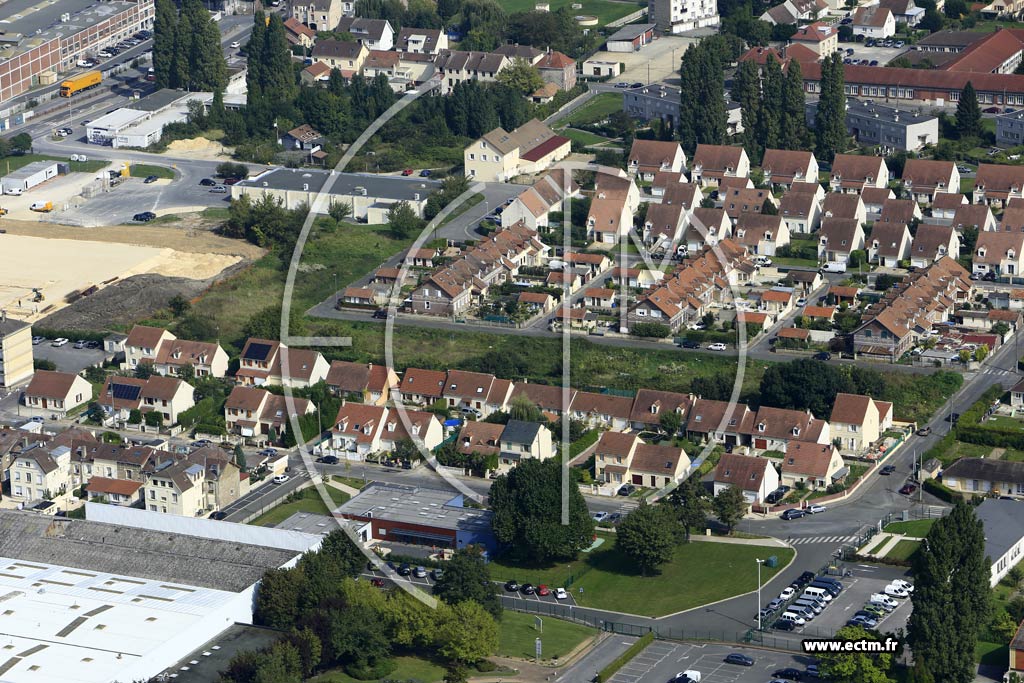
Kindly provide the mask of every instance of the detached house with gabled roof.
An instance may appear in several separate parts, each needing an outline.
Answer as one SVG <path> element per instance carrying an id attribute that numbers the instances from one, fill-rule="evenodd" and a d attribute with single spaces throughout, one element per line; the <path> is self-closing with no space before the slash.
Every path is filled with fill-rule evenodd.
<path id="1" fill-rule="evenodd" d="M 691 181 L 703 187 L 712 186 L 717 186 L 723 178 L 731 177 L 748 178 L 750 171 L 750 162 L 745 150 L 741 147 L 732 146 L 699 144 L 693 158 Z"/>
<path id="2" fill-rule="evenodd" d="M 371 19 L 356 17 L 343 17 L 339 22 L 335 30 L 340 33 L 348 33 L 369 50 L 389 51 L 395 47 L 395 32 L 389 21 L 385 19 Z"/>
<path id="3" fill-rule="evenodd" d="M 854 12 L 852 27 L 854 35 L 872 39 L 887 38 L 895 35 L 896 27 L 895 17 L 889 8 L 876 4 L 867 6 L 861 6 Z"/>
<path id="4" fill-rule="evenodd" d="M 942 193 L 960 193 L 960 175 L 956 164 L 952 161 L 927 160 L 923 159 L 907 159 L 903 172 L 902 178 L 904 186 L 911 198 L 920 203 L 925 204 L 931 203 L 936 195 Z"/>
<path id="5" fill-rule="evenodd" d="M 924 268 L 946 256 L 956 259 L 960 257 L 960 239 L 956 230 L 949 226 L 929 224 L 922 224 L 918 227 L 911 246 L 911 266 L 915 268 Z"/>
<path id="6" fill-rule="evenodd" d="M 513 419 L 508 422 L 502 430 L 498 441 L 499 445 L 499 471 L 506 472 L 524 460 L 530 459 L 545 460 L 552 458 L 555 453 L 551 431 L 545 426 L 539 423 L 523 421 Z"/>
<path id="7" fill-rule="evenodd" d="M 778 211 L 790 233 L 807 234 L 813 233 L 820 226 L 821 218 L 821 204 L 816 193 L 797 191 L 791 189 L 781 199 Z"/>
<path id="8" fill-rule="evenodd" d="M 436 55 L 442 51 L 447 50 L 449 45 L 448 36 L 443 29 L 427 29 L 403 27 L 399 31 L 395 43 L 395 49 L 400 52 Z"/>
<path id="9" fill-rule="evenodd" d="M 740 432 L 753 448 L 760 450 L 774 450 L 786 452 L 790 444 L 800 441 L 809 441 L 813 443 L 831 443 L 830 426 L 828 422 L 814 417 L 809 410 L 801 411 L 762 406 L 740 426 Z"/>
<path id="10" fill-rule="evenodd" d="M 977 228 L 980 233 L 995 231 L 998 226 L 992 211 L 987 204 L 965 204 L 958 207 L 954 213 L 951 224 L 956 230 L 962 232 L 964 228 L 973 227 Z"/>
<path id="11" fill-rule="evenodd" d="M 512 389 L 511 381 L 497 378 L 493 375 L 459 370 L 448 370 L 442 396 L 449 408 L 468 412 L 483 419 L 492 413 L 506 408 Z"/>
<path id="12" fill-rule="evenodd" d="M 52 414 L 62 418 L 70 411 L 90 401 L 92 397 L 92 385 L 79 374 L 41 370 L 36 370 L 30 382 L 24 391 L 23 402 L 29 413 L 43 415 Z"/>
<path id="13" fill-rule="evenodd" d="M 678 447 L 646 444 L 637 434 L 629 433 L 603 432 L 594 448 L 595 468 L 595 479 L 611 485 L 616 489 L 623 484 L 653 488 L 661 488 L 677 481 L 687 473 L 690 467 L 690 461 L 684 450 Z"/>
<path id="14" fill-rule="evenodd" d="M 330 365 L 319 351 L 304 349 L 292 349 L 277 341 L 255 338 L 248 338 L 243 348 L 240 359 L 240 366 L 236 374 L 236 379 L 241 385 L 250 386 L 275 385 L 299 388 L 312 386 L 325 379 Z"/>
<path id="15" fill-rule="evenodd" d="M 737 220 L 734 230 L 734 239 L 746 247 L 750 253 L 758 255 L 773 256 L 777 254 L 780 247 L 790 244 L 790 236 L 789 229 L 781 215 L 774 215 L 754 213 L 742 213 Z"/>
<path id="16" fill-rule="evenodd" d="M 898 224 L 909 225 L 916 221 L 920 221 L 922 218 L 920 207 L 915 201 L 908 199 L 899 199 L 891 198 L 884 201 L 881 208 L 878 219 L 875 224 Z"/>
<path id="17" fill-rule="evenodd" d="M 178 339 L 175 335 L 161 328 L 136 325 L 130 332 L 124 343 L 125 362 L 121 365 L 122 369 L 133 370 L 140 365 L 147 364 L 152 366 L 155 372 L 162 375 L 179 376 L 184 368 L 190 367 L 195 377 L 225 377 L 228 367 L 228 356 L 219 344 Z"/>
<path id="18" fill-rule="evenodd" d="M 337 69 L 347 79 L 360 72 L 369 53 L 369 49 L 360 42 L 352 41 L 341 41 L 330 39 L 322 39 L 317 41 L 313 48 L 311 55 L 314 63 L 322 64 L 332 69 Z"/>
<path id="19" fill-rule="evenodd" d="M 713 478 L 713 495 L 717 496 L 723 491 L 731 487 L 736 487 L 742 491 L 748 505 L 762 503 L 769 494 L 779 487 L 779 475 L 771 460 L 767 458 L 729 453 L 723 453 L 715 468 Z"/>
<path id="20" fill-rule="evenodd" d="M 972 261 L 973 273 L 980 275 L 992 273 L 998 276 L 1014 276 L 1022 273 L 1024 265 L 1024 233 L 992 232 L 979 232 Z"/>
<path id="21" fill-rule="evenodd" d="M 946 193 L 937 193 L 934 197 L 930 208 L 933 221 L 951 221 L 957 211 L 960 207 L 968 204 L 966 196 L 958 192 L 948 192 Z"/>
<path id="22" fill-rule="evenodd" d="M 301 398 L 289 399 L 285 396 L 272 394 L 262 388 L 236 386 L 226 400 L 224 410 L 226 428 L 228 433 L 240 435 L 247 438 L 258 438 L 270 435 L 273 430 L 279 437 L 290 429 L 290 418 L 315 413 L 315 406 L 311 401 Z"/>
<path id="23" fill-rule="evenodd" d="M 892 427 L 893 419 L 893 407 L 891 403 L 875 400 L 868 396 L 844 393 L 838 393 L 834 402 L 830 422 L 833 440 L 838 440 L 841 452 L 856 455 L 864 455 L 871 445 L 878 441 L 886 430 Z"/>
<path id="24" fill-rule="evenodd" d="M 528 188 L 519 194 L 504 210 L 501 215 L 501 225 L 506 228 L 521 222 L 528 228 L 535 230 L 549 225 L 549 212 L 562 210 L 563 203 L 566 197 L 579 197 L 580 188 L 577 183 L 561 169 L 556 168 L 547 173 Z"/>
<path id="25" fill-rule="evenodd" d="M 397 390 L 401 401 L 405 403 L 421 405 L 428 405 L 442 398 L 444 393 L 448 373 L 441 371 L 429 370 L 409 367 L 405 371 Z"/>
<path id="26" fill-rule="evenodd" d="M 685 172 L 686 157 L 679 142 L 671 141 L 645 140 L 638 138 L 634 140 L 627 160 L 627 170 L 631 176 L 635 176 L 645 181 L 653 181 L 657 173 L 664 172 L 681 173 Z"/>
<path id="27" fill-rule="evenodd" d="M 510 133 L 499 127 L 487 133 L 478 140 L 470 144 L 464 151 L 464 162 L 466 175 L 479 182 L 504 182 L 519 175 L 542 172 L 570 154 L 570 141 L 566 138 L 555 134 L 547 125 L 536 119 L 532 119 Z"/>
<path id="28" fill-rule="evenodd" d="M 367 456 L 381 451 L 381 437 L 389 412 L 387 407 L 376 405 L 369 405 L 350 402 L 343 402 L 335 419 L 331 432 L 331 447 L 333 451 L 356 455 L 361 460 Z"/>
<path id="29" fill-rule="evenodd" d="M 822 219 L 836 218 L 853 220 L 859 225 L 863 225 L 867 220 L 867 213 L 865 204 L 860 195 L 835 192 L 831 192 L 825 195 L 822 205 Z"/>
<path id="30" fill-rule="evenodd" d="M 889 267 L 898 267 L 900 262 L 908 258 L 910 253 L 912 239 L 907 225 L 903 223 L 887 223 L 877 222 L 873 227 L 868 248 L 868 258 L 882 266 Z"/>
<path id="31" fill-rule="evenodd" d="M 839 451 L 832 443 L 792 442 L 784 455 L 781 466 L 781 484 L 792 488 L 802 484 L 811 490 L 822 489 L 842 481 L 849 471 Z"/>
<path id="32" fill-rule="evenodd" d="M 761 166 L 764 173 L 764 181 L 770 185 L 780 185 L 787 188 L 795 182 L 817 182 L 818 176 L 818 162 L 810 151 L 804 151 L 773 149 L 766 149 L 764 155 Z"/>
<path id="33" fill-rule="evenodd" d="M 999 207 L 1003 207 L 1012 199 L 1024 197 L 1024 166 L 981 163 L 978 167 L 973 195 L 973 203 Z"/>
<path id="34" fill-rule="evenodd" d="M 864 232 L 860 224 L 854 220 L 842 218 L 824 218 L 818 234 L 819 238 L 818 255 L 826 261 L 848 263 L 852 252 L 856 250 L 863 250 L 865 246 L 865 239 Z"/>
<path id="35" fill-rule="evenodd" d="M 830 181 L 833 192 L 840 192 L 858 194 L 866 187 L 875 187 L 882 188 L 887 186 L 889 179 L 889 172 L 884 159 L 880 157 L 874 157 L 844 154 L 837 154 L 833 162 Z"/>
<path id="36" fill-rule="evenodd" d="M 130 417 L 131 411 L 138 410 L 143 413 L 156 412 L 160 414 L 164 425 L 176 424 L 180 413 L 194 406 L 194 388 L 180 379 L 154 375 L 145 380 L 132 377 L 125 377 L 110 375 L 107 379 L 96 400 L 106 413 L 117 422 L 126 422 Z"/>

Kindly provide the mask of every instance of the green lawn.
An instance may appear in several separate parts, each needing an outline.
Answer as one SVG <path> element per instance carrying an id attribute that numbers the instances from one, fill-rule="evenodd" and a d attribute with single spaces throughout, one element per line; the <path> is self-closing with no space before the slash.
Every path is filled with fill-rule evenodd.
<path id="1" fill-rule="evenodd" d="M 583 105 L 559 121 L 559 125 L 572 126 L 596 122 L 604 119 L 613 113 L 623 110 L 623 97 L 622 93 L 603 92 L 588 101 Z"/>
<path id="2" fill-rule="evenodd" d="M 981 458 L 988 457 L 992 451 L 992 447 L 956 441 L 951 448 L 940 457 L 943 466 L 948 466 L 960 458 Z"/>
<path id="3" fill-rule="evenodd" d="M 975 177 L 971 177 L 969 178 L 961 178 L 960 185 L 960 193 L 966 194 L 973 191 L 975 183 Z"/>
<path id="4" fill-rule="evenodd" d="M 869 546 L 867 550 L 865 550 L 865 554 L 874 554 L 878 552 L 883 546 L 889 542 L 889 537 L 886 537 L 874 543 Z"/>
<path id="5" fill-rule="evenodd" d="M 1004 453 L 1001 459 L 1012 462 L 1024 462 L 1024 451 L 1017 450 L 1013 449 L 1007 449 Z"/>
<path id="6" fill-rule="evenodd" d="M 301 498 L 292 502 L 282 503 L 248 523 L 258 526 L 275 526 L 297 512 L 305 512 L 317 514 L 330 515 L 330 510 L 324 505 L 317 488 L 309 488 L 301 490 Z M 346 493 L 332 487 L 325 487 L 335 504 L 340 505 L 347 501 L 349 497 Z"/>
<path id="7" fill-rule="evenodd" d="M 47 160 L 69 162 L 69 157 L 29 153 L 24 155 L 16 156 L 9 156 L 0 160 L 0 174 L 5 175 L 17 170 L 30 163 Z M 92 160 L 84 162 L 70 162 L 70 171 L 75 172 L 93 173 L 109 165 L 109 161 Z"/>
<path id="8" fill-rule="evenodd" d="M 577 0 L 583 5 L 582 9 L 572 11 L 574 15 L 594 15 L 598 17 L 601 25 L 622 17 L 646 6 L 624 2 L 610 2 L 606 0 Z M 535 0 L 502 0 L 501 5 L 507 14 L 533 11 L 535 4 Z M 552 13 L 562 7 L 570 7 L 575 0 L 550 0 L 550 8 Z"/>
<path id="9" fill-rule="evenodd" d="M 228 208 L 216 207 L 207 207 L 201 213 L 201 217 L 212 220 L 227 220 L 230 216 L 230 211 Z"/>
<path id="10" fill-rule="evenodd" d="M 1009 659 L 1009 649 L 1007 643 L 992 643 L 979 640 L 976 645 L 975 656 L 976 661 L 982 664 L 1007 667 Z"/>
<path id="11" fill-rule="evenodd" d="M 924 538 L 936 520 L 934 519 L 924 519 L 920 520 L 913 520 L 902 522 L 894 522 L 885 526 L 884 531 L 892 533 L 897 533 L 918 538 Z"/>
<path id="12" fill-rule="evenodd" d="M 584 597 L 576 601 L 584 606 L 650 616 L 660 616 L 699 606 L 756 589 L 757 566 L 755 559 L 774 555 L 778 557 L 780 568 L 785 567 L 793 555 L 793 550 L 710 542 L 695 542 L 679 546 L 673 562 L 662 567 L 658 576 L 641 577 L 627 558 L 616 551 L 614 537 L 605 537 L 605 543 L 590 553 L 583 553 L 576 561 L 553 566 L 527 568 L 496 562 L 491 563 L 492 576 L 496 581 L 514 578 L 519 582 L 545 583 L 553 587 L 561 586 L 571 574 L 578 576 L 571 587 L 575 596 L 580 587 L 584 587 Z M 778 570 L 763 568 L 761 581 L 768 582 Z"/>
<path id="13" fill-rule="evenodd" d="M 174 179 L 175 175 L 173 169 L 163 166 L 144 164 L 134 164 L 130 166 L 130 172 L 133 177 L 140 178 L 144 178 L 148 176 L 155 176 L 161 179 Z"/>
<path id="14" fill-rule="evenodd" d="M 989 419 L 984 424 L 989 427 L 1010 430 L 1024 430 L 1024 422 L 1019 419 L 999 415 Z"/>
<path id="15" fill-rule="evenodd" d="M 900 560 L 908 561 L 916 551 L 920 545 L 920 541 L 901 540 L 884 555 L 885 559 Z"/>
<path id="16" fill-rule="evenodd" d="M 814 260 L 789 257 L 773 256 L 772 259 L 774 265 L 780 265 L 806 267 L 813 268 L 819 265 L 818 261 Z"/>
<path id="17" fill-rule="evenodd" d="M 361 489 L 368 483 L 361 478 L 350 477 L 338 475 L 334 475 L 333 479 L 338 482 L 356 489 Z"/>
<path id="18" fill-rule="evenodd" d="M 497 654 L 503 656 L 532 659 L 535 654 L 535 638 L 540 637 L 542 641 L 542 659 L 554 659 L 564 657 L 585 640 L 596 634 L 596 629 L 549 617 L 542 617 L 542 633 L 535 629 L 535 615 L 505 610 L 499 623 L 499 646 Z"/>
<path id="19" fill-rule="evenodd" d="M 426 660 L 407 656 L 401 656 L 394 659 L 397 665 L 394 671 L 383 679 L 363 680 L 353 678 L 340 670 L 331 670 L 309 679 L 309 683 L 374 683 L 374 681 L 394 681 L 424 683 L 439 683 L 443 680 L 445 672 L 444 668 Z"/>
<path id="20" fill-rule="evenodd" d="M 564 128 L 557 131 L 559 135 L 561 135 L 579 144 L 586 146 L 595 145 L 609 142 L 609 139 L 590 132 L 571 128 Z"/>

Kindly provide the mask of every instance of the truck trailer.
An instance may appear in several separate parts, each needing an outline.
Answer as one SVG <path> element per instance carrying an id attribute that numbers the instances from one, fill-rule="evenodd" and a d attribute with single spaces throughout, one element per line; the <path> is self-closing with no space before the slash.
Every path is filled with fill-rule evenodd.
<path id="1" fill-rule="evenodd" d="M 62 82 L 59 93 L 61 97 L 70 97 L 82 91 L 96 87 L 101 84 L 102 76 L 99 71 L 89 71 Z"/>

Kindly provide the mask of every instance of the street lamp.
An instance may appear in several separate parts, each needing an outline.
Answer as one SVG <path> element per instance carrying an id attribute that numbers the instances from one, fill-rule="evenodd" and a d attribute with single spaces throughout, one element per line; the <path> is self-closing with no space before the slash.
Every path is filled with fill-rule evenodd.
<path id="1" fill-rule="evenodd" d="M 765 560 L 755 558 L 757 565 L 758 574 L 757 585 L 757 617 L 758 631 L 762 630 L 761 599 L 761 567 Z"/>

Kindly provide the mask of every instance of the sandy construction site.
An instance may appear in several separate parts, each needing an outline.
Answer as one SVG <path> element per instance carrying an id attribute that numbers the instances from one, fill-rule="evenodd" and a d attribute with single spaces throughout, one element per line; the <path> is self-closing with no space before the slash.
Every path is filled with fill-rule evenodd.
<path id="1" fill-rule="evenodd" d="M 7 230 L 0 237 L 0 306 L 12 317 L 34 322 L 67 306 L 82 293 L 90 294 L 117 285 L 130 277 L 144 274 L 201 281 L 210 280 L 241 261 L 258 257 L 263 252 L 254 246 L 218 237 L 207 231 L 181 228 L 149 228 L 143 231 L 127 226 L 98 229 L 88 229 L 4 220 L 0 226 Z"/>

